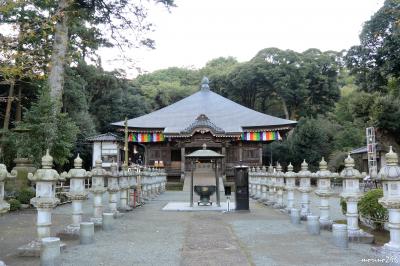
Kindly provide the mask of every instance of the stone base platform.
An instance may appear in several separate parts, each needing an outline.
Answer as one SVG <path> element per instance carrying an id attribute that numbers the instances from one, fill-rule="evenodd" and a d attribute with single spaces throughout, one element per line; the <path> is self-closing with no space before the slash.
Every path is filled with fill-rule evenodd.
<path id="1" fill-rule="evenodd" d="M 25 257 L 40 257 L 41 249 L 41 242 L 38 240 L 34 240 L 29 243 L 18 248 L 17 252 L 18 256 Z M 60 242 L 60 247 L 61 251 L 64 251 L 66 247 L 66 244 L 62 242 Z"/>
<path id="2" fill-rule="evenodd" d="M 349 231 L 348 238 L 350 242 L 351 242 L 367 244 L 370 244 L 374 242 L 374 236 L 362 230 L 358 230 L 360 231 L 350 232 Z"/>
<path id="3" fill-rule="evenodd" d="M 79 239 L 80 228 L 79 226 L 69 225 L 65 228 L 65 229 L 57 233 L 56 236 L 60 238 L 60 239 L 71 240 Z"/>
<path id="4" fill-rule="evenodd" d="M 223 211 L 227 211 L 228 207 L 228 206 L 227 202 L 221 202 L 221 207 L 218 207 L 215 202 L 210 206 L 201 206 L 203 205 L 198 206 L 197 203 L 193 203 L 193 207 L 190 207 L 190 203 L 188 202 L 169 202 L 169 203 L 161 209 L 164 211 L 190 211 L 188 212 L 195 211 L 219 211 L 219 212 Z M 235 203 L 230 202 L 229 205 L 230 210 L 233 211 L 235 210 Z"/>

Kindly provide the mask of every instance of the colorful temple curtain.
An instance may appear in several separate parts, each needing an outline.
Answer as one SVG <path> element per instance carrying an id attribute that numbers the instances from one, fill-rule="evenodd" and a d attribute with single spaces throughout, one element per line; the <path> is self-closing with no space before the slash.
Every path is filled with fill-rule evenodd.
<path id="1" fill-rule="evenodd" d="M 271 131 L 267 131 L 265 132 L 246 132 L 242 133 L 241 140 L 248 141 L 265 141 L 282 140 L 282 137 L 281 137 L 279 132 L 277 131 L 269 132 Z"/>
<path id="2" fill-rule="evenodd" d="M 152 142 L 161 142 L 165 140 L 164 134 L 162 133 L 130 133 L 129 136 L 128 140 L 131 142 L 137 142 L 141 143 Z"/>

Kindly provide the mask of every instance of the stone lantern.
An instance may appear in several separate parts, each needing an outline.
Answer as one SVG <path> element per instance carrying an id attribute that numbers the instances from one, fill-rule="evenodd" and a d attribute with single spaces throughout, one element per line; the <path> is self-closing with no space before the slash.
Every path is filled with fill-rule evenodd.
<path id="1" fill-rule="evenodd" d="M 268 184 L 268 196 L 269 198 L 266 204 L 267 205 L 274 205 L 276 202 L 276 197 L 275 184 L 276 180 L 273 166 L 270 164 L 268 168 L 267 182 Z"/>
<path id="2" fill-rule="evenodd" d="M 292 208 L 294 208 L 294 191 L 296 187 L 296 179 L 297 175 L 294 171 L 293 173 L 293 167 L 291 163 L 289 163 L 288 168 L 287 166 L 288 170 L 285 174 L 286 181 L 286 185 L 285 187 L 287 191 L 287 205 L 286 210 L 289 214 Z"/>
<path id="3" fill-rule="evenodd" d="M 254 198 L 255 199 L 257 200 L 261 198 L 261 190 L 260 177 L 261 171 L 260 167 L 257 167 L 256 170 L 255 176 L 256 192 Z"/>
<path id="4" fill-rule="evenodd" d="M 4 184 L 5 180 L 10 178 L 14 178 L 17 176 L 17 172 L 13 170 L 12 172 L 11 170 L 11 175 L 7 170 L 6 165 L 2 164 L 0 164 L 0 213 L 4 213 L 9 211 L 10 209 L 10 204 L 5 201 L 4 200 L 4 193 L 5 195 Z"/>
<path id="5" fill-rule="evenodd" d="M 128 170 L 128 166 L 124 164 L 122 168 L 122 171 L 120 171 L 119 178 L 120 198 L 120 209 L 124 211 L 129 211 L 133 209 L 129 207 L 128 202 L 128 194 L 130 186 L 129 181 Z"/>
<path id="6" fill-rule="evenodd" d="M 275 176 L 275 181 L 276 179 L 275 185 L 276 191 L 277 189 L 276 196 L 276 202 L 273 207 L 276 208 L 284 208 L 285 206 L 283 200 L 283 190 L 285 186 L 284 179 L 285 174 L 282 172 L 282 168 L 280 164 L 278 162 L 277 164 Z"/>
<path id="7" fill-rule="evenodd" d="M 65 235 L 69 236 L 78 237 L 79 236 L 80 224 L 82 222 L 83 208 L 82 210 L 83 201 L 88 198 L 88 193 L 85 188 L 85 180 L 89 177 L 91 173 L 82 168 L 83 161 L 78 154 L 74 161 L 74 168 L 70 169 L 68 173 L 63 173 L 63 176 L 68 179 L 70 179 L 70 189 L 67 194 L 68 198 L 72 200 L 72 224 L 68 225 L 66 229 L 62 231 L 59 235 L 65 236 Z"/>
<path id="8" fill-rule="evenodd" d="M 118 208 L 118 194 L 120 190 L 118 180 L 119 178 L 118 167 L 117 163 L 113 162 L 110 167 L 110 172 L 108 176 L 108 185 L 107 189 L 109 193 L 109 211 L 113 213 L 115 217 L 119 216 L 120 214 L 117 208 Z"/>
<path id="9" fill-rule="evenodd" d="M 255 195 L 255 185 L 256 187 L 255 180 L 255 169 L 253 166 L 251 169 L 250 167 L 249 176 L 249 187 L 250 185 L 249 189 L 250 193 L 249 194 L 252 199 Z"/>
<path id="10" fill-rule="evenodd" d="M 373 236 L 365 232 L 359 228 L 358 221 L 358 209 L 357 205 L 362 195 L 359 185 L 359 180 L 362 179 L 362 176 L 358 170 L 354 169 L 354 160 L 350 155 L 344 160 L 345 164 L 345 168 L 340 174 L 343 181 L 343 191 L 341 195 L 346 201 L 347 208 L 346 212 L 347 222 L 348 236 L 350 241 L 360 242 L 367 243 L 372 243 L 373 239 Z"/>
<path id="11" fill-rule="evenodd" d="M 301 219 L 306 220 L 307 216 L 311 214 L 310 207 L 310 202 L 309 195 L 312 190 L 311 185 L 311 178 L 312 174 L 308 169 L 308 165 L 305 160 L 304 160 L 302 164 L 301 165 L 301 170 L 299 171 L 297 176 L 299 177 L 300 181 L 300 185 L 298 189 L 301 193 L 301 209 L 300 216 L 301 214 Z"/>
<path id="12" fill-rule="evenodd" d="M 332 221 L 330 217 L 329 206 L 329 198 L 335 193 L 331 189 L 331 179 L 338 175 L 329 171 L 327 167 L 327 163 L 322 156 L 322 160 L 319 164 L 319 171 L 317 171 L 315 175 L 317 179 L 317 189 L 315 193 L 320 199 L 320 207 L 319 205 L 320 212 L 320 216 L 319 220 L 321 228 L 328 229 L 332 228 Z"/>
<path id="13" fill-rule="evenodd" d="M 379 172 L 378 177 L 383 183 L 383 197 L 379 199 L 379 202 L 383 207 L 388 209 L 389 219 L 390 241 L 382 247 L 375 249 L 380 253 L 390 257 L 393 256 L 398 260 L 400 259 L 400 168 L 398 164 L 398 155 L 394 153 L 390 145 L 390 151 L 385 156 L 386 162 L 386 166 L 382 167 Z"/>
<path id="14" fill-rule="evenodd" d="M 265 202 L 267 201 L 267 170 L 265 166 L 263 166 L 261 172 L 260 176 L 261 190 L 261 197 L 259 201 L 264 203 Z"/>
<path id="15" fill-rule="evenodd" d="M 102 199 L 103 201 L 103 196 L 107 189 L 104 186 L 104 178 L 109 174 L 106 170 L 102 168 L 102 161 L 100 160 L 96 160 L 95 163 L 95 168 L 91 170 L 92 182 L 92 186 L 90 190 L 93 194 L 93 216 L 90 220 L 96 225 L 101 225 L 102 223 L 103 205 Z"/>
<path id="16" fill-rule="evenodd" d="M 20 256 L 39 256 L 40 252 L 41 240 L 43 238 L 50 237 L 51 219 L 51 213 L 53 208 L 57 206 L 60 201 L 55 195 L 55 189 L 57 181 L 60 180 L 60 176 L 56 170 L 52 169 L 53 159 L 49 154 L 49 149 L 42 158 L 42 169 L 37 170 L 34 175 L 30 173 L 28 175 L 28 179 L 36 184 L 36 196 L 29 201 L 33 206 L 37 208 L 37 232 L 38 238 L 26 245 L 18 248 Z"/>

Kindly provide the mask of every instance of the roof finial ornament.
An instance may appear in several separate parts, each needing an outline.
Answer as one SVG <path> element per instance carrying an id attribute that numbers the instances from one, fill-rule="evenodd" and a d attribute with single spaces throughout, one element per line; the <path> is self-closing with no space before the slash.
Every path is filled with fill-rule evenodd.
<path id="1" fill-rule="evenodd" d="M 211 89 L 209 87 L 209 79 L 207 77 L 203 77 L 202 81 L 201 82 L 201 90 L 207 90 Z"/>

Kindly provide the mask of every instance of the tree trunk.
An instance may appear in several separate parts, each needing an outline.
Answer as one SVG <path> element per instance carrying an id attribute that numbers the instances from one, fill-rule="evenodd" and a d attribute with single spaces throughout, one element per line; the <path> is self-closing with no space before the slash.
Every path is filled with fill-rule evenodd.
<path id="1" fill-rule="evenodd" d="M 58 18 L 55 28 L 54 37 L 53 50 L 51 60 L 50 71 L 48 79 L 48 83 L 50 88 L 50 94 L 51 98 L 56 104 L 56 111 L 60 111 L 62 104 L 62 96 L 63 92 L 65 68 L 64 68 L 66 61 L 66 56 L 68 44 L 68 12 L 67 10 L 70 4 L 70 0 L 58 0 L 58 10 L 57 14 Z"/>
<path id="2" fill-rule="evenodd" d="M 13 99 L 14 91 L 15 81 L 13 80 L 10 81 L 9 95 L 7 101 L 6 111 L 5 115 L 3 128 L 4 130 L 8 130 L 9 126 L 10 117 L 11 113 L 11 108 Z"/>
<path id="3" fill-rule="evenodd" d="M 16 116 L 15 120 L 18 122 L 20 122 L 22 119 L 22 103 L 21 105 L 22 97 L 22 87 L 20 86 L 18 86 L 18 99 L 17 103 Z"/>
<path id="4" fill-rule="evenodd" d="M 285 114 L 285 118 L 288 119 L 290 118 L 288 109 L 287 105 L 285 101 L 282 97 L 280 97 L 282 104 L 283 110 Z"/>

